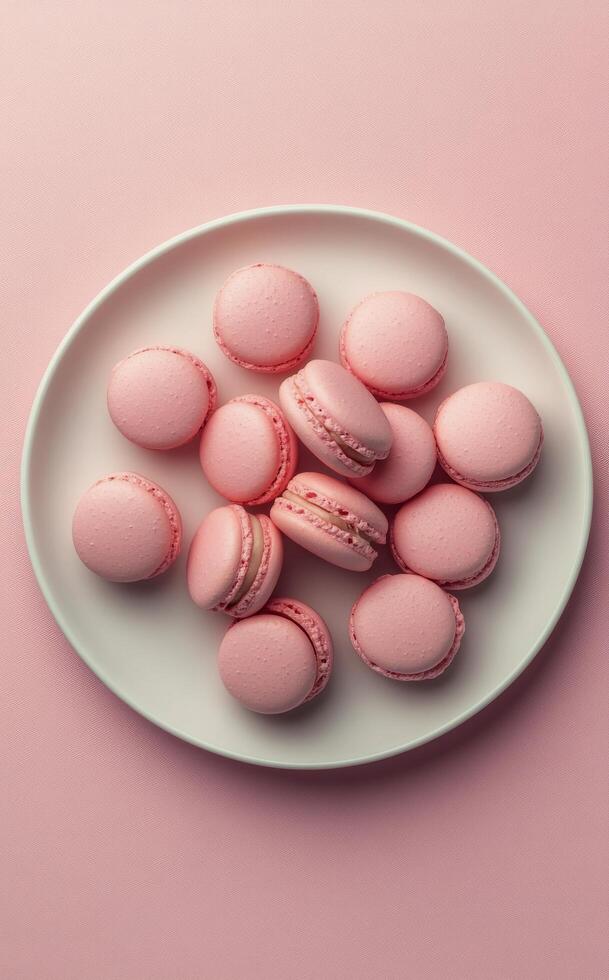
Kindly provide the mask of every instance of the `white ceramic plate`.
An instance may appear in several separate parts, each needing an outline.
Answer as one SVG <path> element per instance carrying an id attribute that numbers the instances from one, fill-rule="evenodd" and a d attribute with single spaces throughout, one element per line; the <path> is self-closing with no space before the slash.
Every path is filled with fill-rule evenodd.
<path id="1" fill-rule="evenodd" d="M 591 512 L 591 461 L 582 413 L 566 370 L 539 324 L 504 284 L 467 254 L 427 231 L 385 215 L 343 207 L 299 206 L 265 209 L 232 216 L 193 229 L 151 251 L 106 287 L 75 323 L 50 364 L 33 406 L 25 443 L 22 478 L 22 503 L 27 541 L 34 569 L 51 612 L 76 651 L 117 695 L 156 724 L 185 739 L 220 754 L 263 765 L 302 768 L 347 766 L 390 756 L 435 738 L 474 714 L 506 688 L 528 664 L 550 634 L 573 589 L 586 546 Z M 482 587 L 459 594 L 466 621 L 466 636 L 454 665 L 441 679 L 425 684 L 397 684 L 368 671 L 350 647 L 346 630 L 350 606 L 366 585 L 392 564 L 381 558 L 372 574 L 360 575 L 337 570 L 288 543 L 286 566 L 277 592 L 304 599 L 325 617 L 333 634 L 337 653 L 334 675 L 326 693 L 310 705 L 285 717 L 262 717 L 241 709 L 225 692 L 216 674 L 215 653 L 228 619 L 198 610 L 190 601 L 184 580 L 187 545 L 202 516 L 221 501 L 206 485 L 198 463 L 197 444 L 165 455 L 140 450 L 122 438 L 109 420 L 104 396 L 111 365 L 135 348 L 156 343 L 187 347 L 204 359 L 216 376 L 221 400 L 250 391 L 276 396 L 278 381 L 239 369 L 222 356 L 211 335 L 211 306 L 217 290 L 231 270 L 255 261 L 279 262 L 304 273 L 318 291 L 322 316 L 315 356 L 336 358 L 338 329 L 349 308 L 368 291 L 400 288 L 419 293 L 444 313 L 450 337 L 449 369 L 438 390 L 414 404 L 430 420 L 441 398 L 464 383 L 495 378 L 521 387 L 544 417 L 545 439 L 542 459 L 533 476 L 514 491 L 492 495 L 502 530 L 502 553 L 495 573 Z M 186 548 L 173 571 L 149 583 L 127 586 L 103 582 L 80 565 L 71 544 L 71 516 L 80 493 L 104 473 L 126 469 L 142 472 L 169 490 L 183 513 Z M 319 468 L 303 451 L 301 468 Z"/>

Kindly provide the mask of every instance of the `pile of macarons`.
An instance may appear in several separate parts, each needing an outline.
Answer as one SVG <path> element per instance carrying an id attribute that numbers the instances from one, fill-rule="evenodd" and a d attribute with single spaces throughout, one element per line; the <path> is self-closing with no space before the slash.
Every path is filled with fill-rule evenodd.
<path id="1" fill-rule="evenodd" d="M 496 381 L 478 382 L 455 391 L 439 405 L 433 426 L 404 402 L 428 393 L 442 379 L 448 364 L 448 336 L 443 316 L 421 297 L 398 290 L 367 295 L 346 315 L 340 334 L 337 362 L 310 358 L 319 323 L 319 301 L 311 284 L 294 270 L 263 262 L 233 272 L 219 290 L 213 308 L 213 334 L 223 354 L 246 371 L 287 374 L 279 389 L 279 403 L 249 392 L 218 405 L 217 385 L 207 366 L 195 355 L 181 348 L 152 346 L 131 352 L 111 370 L 106 399 L 111 420 L 127 440 L 152 451 L 170 451 L 198 437 L 203 477 L 227 502 L 208 513 L 193 536 L 187 562 L 187 589 L 197 606 L 229 616 L 231 621 L 218 652 L 218 669 L 226 690 L 248 709 L 267 714 L 286 712 L 312 699 L 324 689 L 332 672 L 334 644 L 321 616 L 299 599 L 273 595 L 284 561 L 283 535 L 322 560 L 349 572 L 368 571 L 387 542 L 396 564 L 396 574 L 382 575 L 361 593 L 345 626 L 354 650 L 371 671 L 401 682 L 430 680 L 445 672 L 457 653 L 466 627 L 454 592 L 476 586 L 491 574 L 499 557 L 500 533 L 495 511 L 484 495 L 506 490 L 526 479 L 539 461 L 543 437 L 541 418 L 527 397 L 515 387 Z M 73 517 L 73 544 L 88 569 L 113 582 L 131 582 L 154 578 L 171 567 L 182 547 L 182 523 L 177 505 L 165 490 L 140 474 L 120 471 L 101 478 L 82 495 Z M 299 442 L 326 468 L 317 472 L 297 472 Z M 439 464 L 444 474 L 443 482 L 431 482 Z M 391 522 L 382 508 L 390 506 Z"/>

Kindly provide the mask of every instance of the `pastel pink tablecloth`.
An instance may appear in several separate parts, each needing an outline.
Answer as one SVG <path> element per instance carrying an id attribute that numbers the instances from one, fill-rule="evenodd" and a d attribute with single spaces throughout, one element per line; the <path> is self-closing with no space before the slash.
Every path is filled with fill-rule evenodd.
<path id="1" fill-rule="evenodd" d="M 2 668 L 0 724 L 0 975 L 7 980 L 428 980 L 597 980 L 608 975 L 607 933 L 608 787 L 607 447 L 609 330 L 608 107 L 609 5 L 603 0 L 333 0 L 232 0 L 196 3 L 189 0 L 3 0 L 0 11 L 0 305 L 2 349 Z M 571 372 L 586 414 L 595 458 L 597 507 L 588 557 L 569 609 L 543 653 L 507 695 L 460 731 L 406 757 L 345 773 L 291 774 L 255 769 L 214 758 L 154 729 L 110 694 L 68 647 L 40 596 L 25 550 L 19 515 L 18 466 L 25 422 L 39 378 L 65 330 L 91 297 L 131 260 L 172 234 L 225 212 L 285 202 L 339 202 L 389 211 L 431 228 L 472 252 L 508 282 L 545 325 Z"/>

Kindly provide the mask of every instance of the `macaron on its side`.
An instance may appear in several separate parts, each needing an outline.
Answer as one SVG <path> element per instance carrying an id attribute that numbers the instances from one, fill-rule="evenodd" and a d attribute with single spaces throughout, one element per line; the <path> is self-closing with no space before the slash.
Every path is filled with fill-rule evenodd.
<path id="1" fill-rule="evenodd" d="M 374 455 L 361 444 L 356 448 L 350 445 L 335 432 L 329 431 L 323 420 L 323 411 L 312 395 L 305 395 L 294 377 L 284 380 L 280 389 L 280 402 L 290 424 L 304 445 L 323 463 L 334 471 L 343 476 L 364 476 L 371 472 L 375 462 Z"/>
<path id="2" fill-rule="evenodd" d="M 480 584 L 493 572 L 499 556 L 501 536 L 495 512 L 489 502 L 472 491 L 459 485 L 444 483 L 429 487 L 402 506 L 395 516 L 390 531 L 390 546 L 395 562 L 403 572 L 411 572 L 432 580 L 445 589 L 464 590 Z"/>
<path id="3" fill-rule="evenodd" d="M 319 319 L 319 305 L 315 290 L 304 277 L 292 270 L 276 264 L 257 263 L 238 269 L 230 275 L 216 296 L 213 313 L 213 332 L 218 345 L 227 357 L 242 368 L 263 373 L 283 373 L 296 367 L 309 355 L 315 340 Z"/>
<path id="4" fill-rule="evenodd" d="M 299 372 L 282 383 L 279 394 L 281 404 L 290 423 L 307 448 L 331 469 L 343 476 L 360 477 L 368 475 L 377 460 L 386 458 L 390 452 L 392 437 L 391 429 L 376 400 L 359 380 L 339 365 L 329 361 L 311 361 Z"/>
<path id="5" fill-rule="evenodd" d="M 173 449 L 188 443 L 200 431 L 215 408 L 217 399 L 217 390 L 214 378 L 204 362 L 188 351 L 179 348 L 166 346 L 151 346 L 134 351 L 115 365 L 111 373 L 107 393 L 108 411 L 116 427 L 129 440 L 142 448 L 161 451 Z"/>
<path id="6" fill-rule="evenodd" d="M 443 401 L 438 408 L 433 428 L 438 448 L 438 460 L 449 476 L 462 486 L 481 492 L 499 492 L 516 486 L 532 473 L 539 461 L 543 442 L 543 426 L 539 415 L 529 399 L 518 389 L 500 382 L 479 382 L 461 388 Z"/>
<path id="7" fill-rule="evenodd" d="M 82 496 L 75 510 L 72 527 L 73 542 L 78 556 L 89 569 L 109 581 L 128 582 L 152 579 L 166 571 L 175 561 L 181 549 L 182 535 L 182 522 L 177 506 L 165 490 L 145 477 L 132 472 L 122 472 L 109 475 L 97 481 Z"/>
<path id="8" fill-rule="evenodd" d="M 202 608 L 226 613 L 234 618 L 241 618 L 252 615 L 264 605 L 272 593 L 280 573 L 283 559 L 283 547 L 280 535 L 266 516 L 249 514 L 243 507 L 234 504 L 214 509 L 203 521 L 192 540 L 187 565 L 187 578 L 190 595 L 194 602 Z"/>
<path id="9" fill-rule="evenodd" d="M 426 487 L 435 469 L 437 458 L 435 439 L 431 428 L 424 418 L 408 407 L 390 402 L 379 405 L 391 425 L 393 437 L 391 450 L 387 458 L 376 463 L 370 475 L 349 482 L 373 500 L 383 504 L 398 504 L 410 499 Z"/>
<path id="10" fill-rule="evenodd" d="M 271 511 L 271 519 L 287 537 L 319 557 L 342 568 L 353 571 L 364 571 L 369 569 L 378 556 L 376 547 L 385 543 L 388 527 L 386 516 L 363 494 L 331 477 L 316 473 L 302 473 L 291 480 L 283 494 L 274 501 Z"/>
<path id="11" fill-rule="evenodd" d="M 280 408 L 272 401 L 260 395 L 237 396 L 219 408 L 203 431 L 200 447 L 200 461 L 205 476 L 216 491 L 231 501 L 252 506 L 259 506 L 273 499 L 282 491 L 295 471 L 298 457 L 298 447 L 296 439 Z"/>
<path id="12" fill-rule="evenodd" d="M 250 566 L 249 575 L 253 575 L 251 586 L 247 580 L 243 583 L 241 597 L 234 598 L 230 609 L 225 609 L 235 618 L 243 618 L 259 611 L 268 601 L 276 585 L 283 563 L 283 544 L 280 532 L 266 515 L 249 515 L 254 527 L 257 520 L 262 532 L 262 550 L 259 555 L 255 544 Z"/>
<path id="13" fill-rule="evenodd" d="M 278 599 L 271 602 L 257 615 L 234 623 L 227 631 L 220 646 L 218 657 L 218 667 L 221 679 L 228 692 L 247 709 L 264 714 L 278 714 L 295 709 L 320 693 L 327 683 L 331 671 L 333 654 L 331 637 L 323 620 L 308 606 L 293 599 Z"/>
<path id="14" fill-rule="evenodd" d="M 365 664 L 372 670 L 389 679 L 402 682 L 431 680 L 441 675 L 453 661 L 459 649 L 465 629 L 464 620 L 457 599 L 429 580 L 416 575 L 384 575 L 370 585 L 352 607 L 349 626 L 350 639 L 353 647 Z"/>
<path id="15" fill-rule="evenodd" d="M 369 294 L 351 310 L 342 328 L 339 339 L 339 354 L 343 366 L 361 380 L 374 395 L 384 400 L 403 401 L 424 395 L 437 385 L 446 371 L 448 355 L 448 337 L 444 321 L 440 313 L 422 298 L 410 293 L 396 290 Z"/>
<path id="16" fill-rule="evenodd" d="M 308 605 L 298 600 L 287 598 L 279 597 L 273 599 L 267 604 L 266 611 L 283 616 L 295 623 L 304 631 L 311 643 L 315 654 L 317 671 L 313 686 L 305 699 L 305 703 L 319 694 L 326 686 L 330 677 L 333 665 L 333 643 L 328 627 L 320 615 Z"/>
<path id="17" fill-rule="evenodd" d="M 253 532 L 248 513 L 240 505 L 228 505 L 216 508 L 207 514 L 195 532 L 190 547 L 187 562 L 187 582 L 191 599 L 202 608 L 221 612 L 240 591 L 249 567 L 253 546 Z"/>

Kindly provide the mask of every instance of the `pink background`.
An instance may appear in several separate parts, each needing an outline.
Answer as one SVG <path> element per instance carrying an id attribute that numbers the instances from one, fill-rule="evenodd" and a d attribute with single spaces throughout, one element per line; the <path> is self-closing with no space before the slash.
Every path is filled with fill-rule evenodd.
<path id="1" fill-rule="evenodd" d="M 608 355 L 607 65 L 609 20 L 606 0 L 440 0 L 196 2 L 4 0 L 0 7 L 0 306 L 2 322 L 2 666 L 0 834 L 0 975 L 11 980 L 123 980 L 415 978 L 597 980 L 606 975 L 607 831 L 607 546 L 609 542 L 606 366 Z M 157 731 L 112 696 L 68 647 L 42 601 L 25 552 L 19 516 L 18 465 L 25 421 L 39 379 L 62 334 L 91 297 L 125 265 L 161 240 L 209 218 L 261 204 L 334 201 L 384 210 L 423 224 L 470 251 L 510 283 L 546 327 L 575 381 L 588 422 L 596 464 L 596 516 L 587 560 L 567 613 L 540 657 L 505 697 L 456 733 L 406 757 L 345 773 L 292 774 L 254 769 L 210 756 Z"/>

